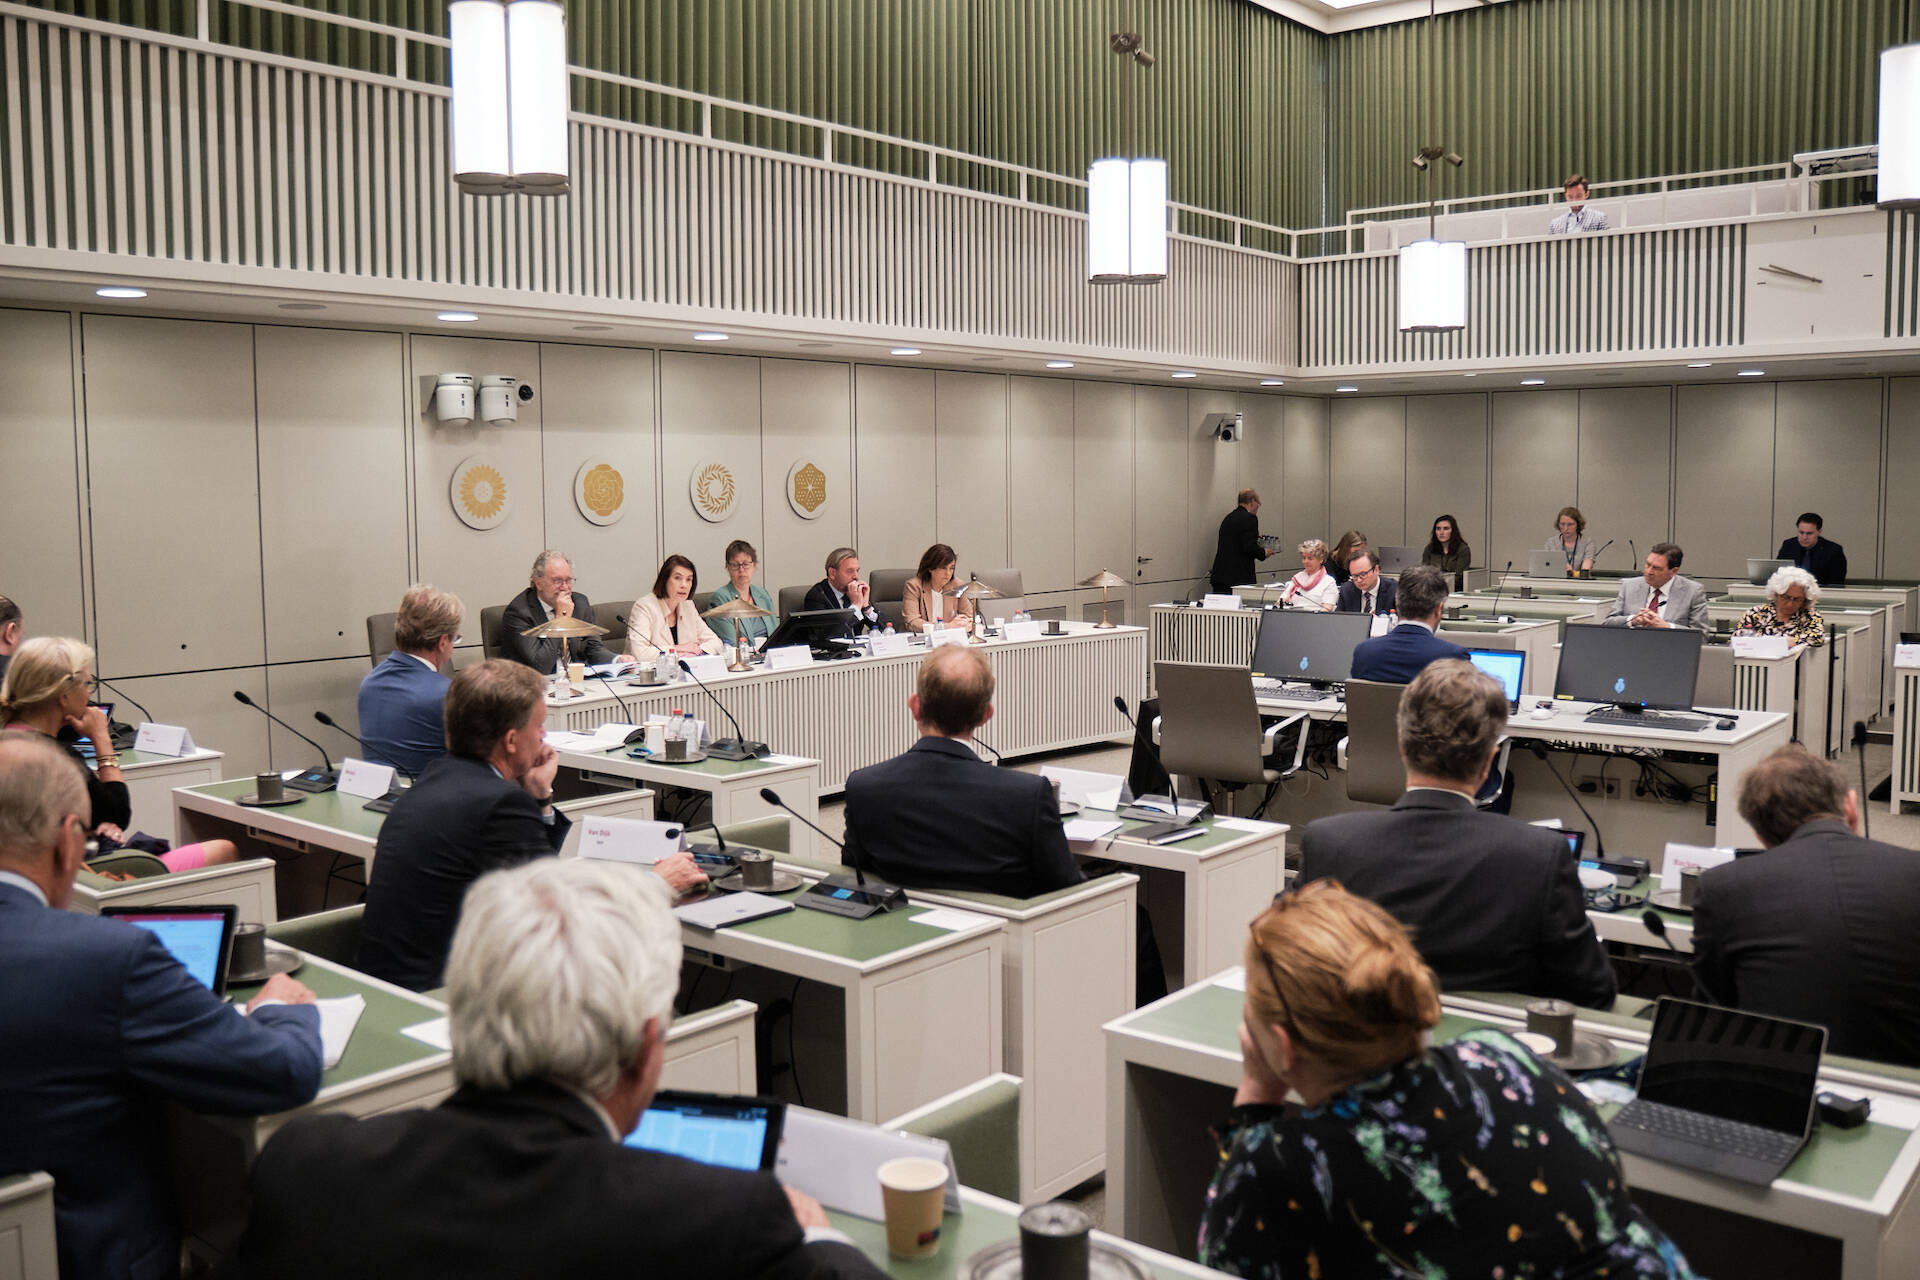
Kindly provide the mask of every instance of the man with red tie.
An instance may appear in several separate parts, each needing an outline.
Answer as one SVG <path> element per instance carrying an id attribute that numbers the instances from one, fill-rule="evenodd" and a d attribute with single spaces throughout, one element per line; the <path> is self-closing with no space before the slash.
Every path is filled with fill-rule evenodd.
<path id="1" fill-rule="evenodd" d="M 1624 579 L 1603 625 L 1660 628 L 1690 627 L 1704 633 L 1709 630 L 1706 593 L 1699 583 L 1678 575 L 1684 552 L 1675 543 L 1661 542 L 1651 547 L 1645 557 L 1643 577 Z"/>

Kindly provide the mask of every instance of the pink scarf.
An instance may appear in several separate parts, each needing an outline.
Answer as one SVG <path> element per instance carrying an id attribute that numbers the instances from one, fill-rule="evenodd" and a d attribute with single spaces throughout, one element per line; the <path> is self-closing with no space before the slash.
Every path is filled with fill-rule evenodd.
<path id="1" fill-rule="evenodd" d="M 1326 577 L 1324 568 L 1309 579 L 1303 580 L 1304 570 L 1297 572 L 1292 578 L 1286 591 L 1283 596 L 1283 602 L 1290 602 L 1296 592 L 1313 590 Z"/>

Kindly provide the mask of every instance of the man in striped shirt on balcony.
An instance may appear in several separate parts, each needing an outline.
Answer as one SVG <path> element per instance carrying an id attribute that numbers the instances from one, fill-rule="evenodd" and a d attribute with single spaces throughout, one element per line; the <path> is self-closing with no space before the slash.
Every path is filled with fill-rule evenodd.
<path id="1" fill-rule="evenodd" d="M 1587 206 L 1588 184 L 1583 174 L 1573 174 L 1563 184 L 1564 194 L 1568 207 L 1567 211 L 1552 221 L 1549 228 L 1551 234 L 1568 235 L 1609 229 L 1609 219 L 1603 211 Z"/>

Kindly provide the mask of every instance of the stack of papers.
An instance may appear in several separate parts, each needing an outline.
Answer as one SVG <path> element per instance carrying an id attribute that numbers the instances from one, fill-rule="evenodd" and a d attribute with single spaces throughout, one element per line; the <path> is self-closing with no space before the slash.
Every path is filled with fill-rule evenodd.
<path id="1" fill-rule="evenodd" d="M 365 1009 L 365 998 L 357 994 L 345 997 L 318 999 L 314 1002 L 319 1011 L 324 1066 L 329 1069 L 339 1065 L 355 1028 Z"/>
<path id="2" fill-rule="evenodd" d="M 582 751 L 604 751 L 623 744 L 627 736 L 635 731 L 639 726 L 616 722 L 607 722 L 588 732 L 561 730 L 548 731 L 544 736 L 545 743 L 557 750 Z"/>

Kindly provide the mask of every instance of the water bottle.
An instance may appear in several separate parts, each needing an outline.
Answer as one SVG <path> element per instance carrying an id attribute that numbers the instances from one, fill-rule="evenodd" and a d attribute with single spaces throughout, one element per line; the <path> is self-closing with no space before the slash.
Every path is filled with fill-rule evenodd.
<path id="1" fill-rule="evenodd" d="M 681 733 L 682 740 L 686 742 L 690 751 L 701 745 L 701 731 L 692 713 L 688 711 L 682 713 L 684 717 Z"/>
<path id="2" fill-rule="evenodd" d="M 890 620 L 886 626 L 883 634 L 888 637 L 893 637 L 896 633 L 894 625 Z"/>
<path id="3" fill-rule="evenodd" d="M 683 740 L 683 734 L 685 711 L 679 708 L 673 708 L 666 726 L 665 735 L 668 740 Z"/>

